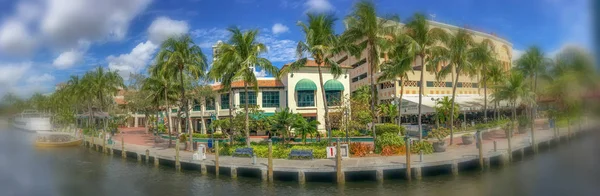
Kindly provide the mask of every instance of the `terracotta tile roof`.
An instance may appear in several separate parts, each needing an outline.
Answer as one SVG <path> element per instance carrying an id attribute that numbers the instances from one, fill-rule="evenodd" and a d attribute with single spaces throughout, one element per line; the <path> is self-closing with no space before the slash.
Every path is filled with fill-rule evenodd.
<path id="1" fill-rule="evenodd" d="M 257 81 L 258 83 L 259 88 L 274 87 L 284 87 L 283 83 L 279 80 L 272 79 L 268 80 L 262 80 L 260 79 Z M 244 88 L 245 81 L 234 81 L 232 84 L 232 88 Z M 216 85 L 211 88 L 214 90 L 220 90 L 223 88 L 222 85 Z M 251 85 L 248 86 L 251 87 Z"/>
<path id="2" fill-rule="evenodd" d="M 316 67 L 319 65 L 313 60 L 307 60 L 307 62 L 305 66 L 306 67 Z M 348 65 L 345 64 L 341 64 L 339 65 L 343 68 L 352 69 L 352 67 Z M 282 68 L 286 66 L 288 66 L 292 63 L 287 63 L 289 64 L 285 64 Z"/>

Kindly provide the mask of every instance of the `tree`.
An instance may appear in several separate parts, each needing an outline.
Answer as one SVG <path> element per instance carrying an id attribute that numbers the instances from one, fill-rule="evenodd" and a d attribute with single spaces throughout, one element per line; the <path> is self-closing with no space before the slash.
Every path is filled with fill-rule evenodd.
<path id="1" fill-rule="evenodd" d="M 487 116 L 488 110 L 487 103 L 487 89 L 488 87 L 486 82 L 488 77 L 487 72 L 488 67 L 499 62 L 495 58 L 494 46 L 490 39 L 486 39 L 481 42 L 474 44 L 472 49 L 471 56 L 472 61 L 479 70 L 478 74 L 482 77 L 484 92 L 484 122 L 487 122 L 488 117 Z"/>
<path id="2" fill-rule="evenodd" d="M 284 142 L 282 143 L 286 143 L 286 139 L 290 132 L 291 128 L 297 120 L 298 116 L 290 111 L 289 108 L 286 108 L 282 110 L 275 113 L 275 114 L 272 118 L 273 122 L 272 123 L 273 129 L 275 130 L 281 135 Z"/>
<path id="3" fill-rule="evenodd" d="M 461 74 L 468 76 L 476 75 L 478 68 L 473 59 L 474 53 L 479 52 L 471 47 L 474 43 L 472 35 L 465 29 L 460 28 L 455 34 L 448 37 L 444 48 L 439 48 L 435 51 L 433 51 L 436 58 L 435 62 L 447 62 L 447 65 L 442 68 L 438 75 L 438 78 L 447 76 L 448 74 L 452 74 L 453 81 L 452 100 L 451 98 L 452 105 L 450 106 L 454 107 L 457 85 Z M 453 145 L 453 135 L 454 113 L 450 113 L 450 145 Z"/>
<path id="4" fill-rule="evenodd" d="M 249 106 L 248 99 L 248 87 L 251 86 L 255 91 L 258 91 L 258 82 L 253 69 L 255 66 L 260 68 L 268 73 L 272 75 L 279 76 L 277 67 L 273 66 L 269 60 L 260 56 L 267 52 L 267 48 L 264 44 L 260 43 L 256 40 L 258 34 L 258 30 L 250 30 L 243 32 L 236 27 L 232 27 L 227 30 L 232 34 L 229 41 L 218 46 L 219 56 L 218 61 L 221 63 L 229 63 L 230 67 L 226 70 L 236 70 L 232 76 L 232 78 L 238 78 L 244 81 L 245 102 L 245 124 L 244 128 L 246 137 L 246 145 L 250 148 L 249 129 L 249 117 L 248 110 Z"/>
<path id="5" fill-rule="evenodd" d="M 442 49 L 442 44 L 446 39 L 447 35 L 445 31 L 439 28 L 430 28 L 429 22 L 426 17 L 426 16 L 420 13 L 416 13 L 404 27 L 405 34 L 407 35 L 408 44 L 407 45 L 407 51 L 406 55 L 410 58 L 410 62 L 416 62 L 420 59 L 420 72 L 419 95 L 418 118 L 419 141 L 422 139 L 422 100 L 424 84 L 424 71 L 430 69 L 436 68 L 443 62 L 433 61 L 433 51 Z M 418 67 L 414 68 L 418 70 Z"/>
<path id="6" fill-rule="evenodd" d="M 321 67 L 327 67 L 336 80 L 342 73 L 342 67 L 332 58 L 336 55 L 344 51 L 350 51 L 354 54 L 358 53 L 356 49 L 348 42 L 335 35 L 334 26 L 336 20 L 333 15 L 321 14 L 314 14 L 308 13 L 308 25 L 300 21 L 296 24 L 301 27 L 305 37 L 305 41 L 299 41 L 298 43 L 296 52 L 299 60 L 286 67 L 280 74 L 290 73 L 302 67 L 306 66 L 308 59 L 304 54 L 309 54 L 314 60 L 317 65 L 317 68 L 319 76 L 319 82 L 325 113 L 325 126 L 329 136 L 329 140 L 331 143 L 331 123 L 329 117 L 329 109 L 324 87 L 322 72 Z"/>
<path id="7" fill-rule="evenodd" d="M 399 110 L 397 105 L 393 104 L 379 104 L 377 108 L 377 112 L 381 118 L 382 115 L 390 118 L 390 120 L 395 120 L 398 115 L 397 111 Z"/>
<path id="8" fill-rule="evenodd" d="M 366 48 L 367 54 L 366 61 L 369 67 L 370 84 L 372 97 L 376 97 L 375 73 L 379 70 L 380 62 L 380 57 L 382 53 L 381 46 L 388 41 L 386 37 L 393 33 L 397 28 L 389 23 L 400 21 L 397 15 L 383 19 L 378 17 L 373 1 L 363 0 L 355 4 L 351 13 L 346 19 L 347 25 L 347 29 L 344 33 L 344 39 L 349 42 L 357 44 L 358 48 L 363 52 Z M 373 132 L 374 140 L 375 141 L 377 137 L 374 124 L 375 124 L 377 120 L 374 112 L 372 112 L 372 122 L 371 131 Z M 371 99 L 371 111 L 375 111 L 376 99 Z"/>
<path id="9" fill-rule="evenodd" d="M 234 118 L 233 111 L 234 106 L 233 105 L 233 96 L 234 98 L 233 90 L 231 86 L 232 82 L 237 79 L 236 76 L 238 70 L 236 70 L 237 66 L 235 61 L 227 61 L 230 60 L 226 58 L 225 59 L 223 55 L 219 55 L 219 49 L 222 44 L 223 43 L 219 42 L 216 49 L 215 54 L 214 53 L 216 59 L 213 63 L 211 68 L 208 74 L 209 78 L 215 81 L 220 81 L 222 88 L 219 92 L 228 92 L 229 96 L 228 104 L 229 118 L 229 124 L 232 125 L 234 124 L 233 119 Z M 229 126 L 228 132 L 230 137 L 230 144 L 233 144 L 233 127 Z"/>
<path id="10" fill-rule="evenodd" d="M 320 123 L 318 121 L 314 120 L 309 121 L 304 118 L 300 116 L 298 116 L 292 127 L 293 127 L 296 132 L 299 132 L 302 138 L 302 142 L 306 145 L 306 137 L 308 134 L 312 135 L 316 133 L 317 131 L 317 127 Z"/>
<path id="11" fill-rule="evenodd" d="M 169 75 L 165 74 L 155 66 L 151 66 L 149 70 L 151 74 L 144 82 L 142 89 L 149 92 L 148 97 L 150 99 L 152 99 L 155 104 L 160 105 L 162 99 L 164 106 L 164 110 L 168 119 L 168 129 L 169 137 L 173 136 L 172 135 L 173 127 L 170 108 L 170 104 L 177 100 L 178 93 L 177 88 L 179 87 L 179 83 L 174 80 L 174 78 Z M 172 140 L 169 140 L 168 146 L 170 147 L 172 143 Z"/>
<path id="12" fill-rule="evenodd" d="M 407 43 L 408 40 L 405 34 L 396 33 L 393 37 L 388 50 L 388 57 L 390 58 L 383 62 L 380 76 L 377 81 L 379 82 L 386 81 L 391 81 L 395 82 L 399 78 L 397 84 L 401 86 L 399 100 L 397 104 L 397 112 L 398 120 L 397 124 L 401 126 L 402 110 L 402 103 L 404 91 L 405 83 L 406 79 L 408 79 L 408 73 L 410 72 L 414 73 L 412 66 L 413 59 L 409 56 L 407 56 L 408 52 Z"/>
<path id="13" fill-rule="evenodd" d="M 513 128 L 517 119 L 516 118 L 517 100 L 523 103 L 527 103 L 532 101 L 532 93 L 522 73 L 518 71 L 513 70 L 507 80 L 503 83 L 495 87 L 494 90 L 493 96 L 496 101 L 505 100 L 509 102 L 512 107 L 512 120 Z M 512 137 L 512 133 L 508 133 L 510 134 L 506 137 Z"/>
<path id="14" fill-rule="evenodd" d="M 529 78 L 531 85 L 530 85 L 533 89 L 533 97 L 534 101 L 537 92 L 537 78 L 539 74 L 543 74 L 545 70 L 545 58 L 543 52 L 537 46 L 531 46 L 516 62 L 516 67 L 525 75 Z M 531 110 L 530 109 L 531 127 L 531 133 L 532 143 L 536 144 L 535 143 L 535 131 L 534 133 L 535 125 L 535 115 L 537 107 L 536 102 L 532 101 L 530 106 Z M 536 145 L 534 145 L 534 151 L 538 152 L 537 151 Z"/>
<path id="15" fill-rule="evenodd" d="M 184 72 L 193 79 L 197 79 L 204 76 L 208 67 L 207 60 L 200 47 L 197 46 L 189 35 L 186 35 L 178 37 L 172 37 L 163 42 L 156 57 L 156 64 L 163 73 L 173 76 L 175 78 L 179 77 L 180 82 L 181 102 L 187 118 L 190 118 L 188 107 L 189 107 L 185 94 L 184 81 Z M 188 134 L 192 136 L 191 129 L 190 131 L 186 125 L 185 129 L 188 129 Z M 190 144 L 193 143 L 193 138 L 189 136 Z M 182 119 L 180 114 L 179 119 Z"/>
<path id="16" fill-rule="evenodd" d="M 203 125 L 202 130 L 207 130 L 206 123 L 204 116 L 207 105 L 206 103 L 210 101 L 213 105 L 215 102 L 214 97 L 216 93 L 213 90 L 211 86 L 207 85 L 200 85 L 195 87 L 193 93 L 192 92 L 193 98 L 190 98 L 194 100 L 201 105 L 203 104 L 201 103 L 205 103 L 205 108 L 201 110 L 202 122 L 203 120 L 202 125 Z"/>
<path id="17" fill-rule="evenodd" d="M 449 125 L 451 121 L 448 118 L 452 110 L 455 116 L 459 115 L 459 106 L 457 103 L 453 103 L 449 98 L 448 96 L 444 96 L 441 100 L 437 101 L 435 107 L 437 121 L 438 119 L 441 124 L 446 123 L 446 126 L 450 126 Z M 456 105 L 453 108 L 452 104 Z"/>

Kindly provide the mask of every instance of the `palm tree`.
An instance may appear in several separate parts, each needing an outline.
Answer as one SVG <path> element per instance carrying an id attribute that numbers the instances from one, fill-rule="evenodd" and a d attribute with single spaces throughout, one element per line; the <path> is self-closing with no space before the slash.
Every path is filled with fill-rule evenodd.
<path id="1" fill-rule="evenodd" d="M 214 103 L 214 98 L 215 92 L 213 91 L 211 86 L 205 85 L 201 85 L 194 88 L 193 99 L 197 101 L 201 106 L 204 101 L 205 108 L 200 111 L 202 112 L 201 116 L 204 116 L 206 109 L 207 105 L 207 101 L 212 101 L 213 105 Z M 206 120 L 202 117 L 202 130 L 207 130 L 206 124 Z"/>
<path id="2" fill-rule="evenodd" d="M 222 88 L 219 92 L 228 92 L 229 96 L 228 104 L 229 118 L 229 124 L 233 126 L 233 108 L 234 110 L 233 103 L 233 90 L 231 86 L 232 82 L 236 80 L 235 76 L 236 76 L 238 70 L 234 70 L 238 67 L 231 61 L 226 61 L 229 59 L 223 58 L 223 55 L 218 55 L 218 49 L 222 44 L 220 41 L 217 45 L 217 50 L 215 54 L 216 59 L 213 63 L 211 68 L 208 74 L 209 78 L 215 81 L 220 81 Z M 232 126 L 228 126 L 229 130 L 230 142 L 233 146 L 233 135 Z"/>
<path id="3" fill-rule="evenodd" d="M 397 119 L 396 118 L 398 114 L 397 111 L 399 110 L 398 107 L 398 105 L 392 104 L 379 104 L 377 107 L 377 112 L 380 117 L 383 116 L 389 117 L 390 119 L 391 120 Z"/>
<path id="4" fill-rule="evenodd" d="M 381 74 L 377 81 L 379 83 L 385 81 L 394 81 L 399 79 L 397 84 L 401 86 L 399 99 L 398 103 L 398 120 L 397 124 L 400 125 L 402 116 L 402 103 L 405 85 L 405 81 L 408 77 L 408 73 L 410 72 L 414 73 L 412 66 L 412 59 L 407 54 L 407 37 L 403 34 L 396 33 L 390 43 L 390 47 L 387 54 L 389 58 L 385 61 L 383 63 L 381 67 Z"/>
<path id="5" fill-rule="evenodd" d="M 446 127 L 452 121 L 449 121 L 448 116 L 450 116 L 451 111 L 453 111 L 454 115 L 458 115 L 460 111 L 458 110 L 459 106 L 457 103 L 453 103 L 449 97 L 447 96 L 446 96 L 436 102 L 435 108 L 437 119 L 438 120 L 442 123 L 446 123 Z M 453 108 L 452 104 L 456 105 Z"/>
<path id="6" fill-rule="evenodd" d="M 164 106 L 165 112 L 168 120 L 169 128 L 168 126 L 169 134 L 169 138 L 171 138 L 173 129 L 170 107 L 170 103 L 175 102 L 177 99 L 178 93 L 177 89 L 180 85 L 173 78 L 166 74 L 162 74 L 154 65 L 149 70 L 151 74 L 144 82 L 142 89 L 150 92 L 148 99 L 149 98 L 155 101 L 156 105 L 160 103 L 160 99 L 164 101 Z M 169 140 L 169 148 L 171 145 L 173 140 Z"/>
<path id="7" fill-rule="evenodd" d="M 228 43 L 221 44 L 218 48 L 219 53 L 218 64 L 228 63 L 230 65 L 228 70 L 236 70 L 226 78 L 242 79 L 244 81 L 245 101 L 245 121 L 244 126 L 246 138 L 246 145 L 250 148 L 249 127 L 249 118 L 248 87 L 251 86 L 255 91 L 258 91 L 258 82 L 253 69 L 255 66 L 260 68 L 268 73 L 272 75 L 279 76 L 277 67 L 273 66 L 269 60 L 260 56 L 267 52 L 267 47 L 263 44 L 256 41 L 258 30 L 250 30 L 243 33 L 238 27 L 227 28 L 232 35 Z"/>
<path id="8" fill-rule="evenodd" d="M 527 84 L 523 74 L 518 71 L 513 71 L 505 82 L 495 87 L 495 90 L 493 94 L 494 99 L 499 100 L 507 100 L 512 107 L 512 119 L 513 127 L 515 127 L 514 124 L 516 121 L 516 115 L 517 101 L 521 100 L 520 101 L 524 103 L 530 102 L 532 99 L 532 93 L 528 84 Z M 509 134 L 509 137 L 513 135 Z"/>
<path id="9" fill-rule="evenodd" d="M 289 134 L 292 127 L 300 116 L 291 112 L 290 112 L 289 108 L 286 108 L 282 110 L 277 112 L 276 112 L 272 118 L 272 125 L 273 129 L 278 131 L 281 135 L 283 140 L 283 144 L 285 144 L 287 140 L 286 141 L 286 137 Z"/>
<path id="10" fill-rule="evenodd" d="M 306 66 L 308 59 L 304 54 L 309 54 L 314 60 L 317 65 L 317 69 L 319 74 L 319 81 L 325 113 L 325 126 L 331 143 L 331 125 L 329 117 L 329 109 L 324 87 L 322 72 L 321 67 L 327 67 L 336 80 L 342 73 L 342 67 L 333 59 L 334 55 L 338 54 L 344 51 L 352 51 L 350 52 L 356 55 L 357 51 L 349 42 L 340 40 L 341 38 L 335 35 L 334 26 L 336 20 L 332 14 L 316 14 L 308 13 L 308 25 L 300 21 L 296 24 L 301 27 L 305 37 L 305 41 L 300 41 L 298 42 L 296 54 L 300 59 L 281 70 L 280 74 L 292 73 L 301 67 Z"/>
<path id="11" fill-rule="evenodd" d="M 448 64 L 441 69 L 438 75 L 438 79 L 451 74 L 453 79 L 452 83 L 453 83 L 452 97 L 451 101 L 453 104 L 450 106 L 454 107 L 457 85 L 461 74 L 465 74 L 468 76 L 476 75 L 478 68 L 474 62 L 473 57 L 477 50 L 472 48 L 474 42 L 471 34 L 465 29 L 460 28 L 455 35 L 451 35 L 446 41 L 445 48 L 439 48 L 435 51 L 433 51 L 436 58 L 433 62 L 447 62 Z M 450 113 L 450 145 L 453 145 L 453 135 L 454 113 Z"/>
<path id="12" fill-rule="evenodd" d="M 545 70 L 545 58 L 543 52 L 537 46 L 531 46 L 516 62 L 516 66 L 522 73 L 528 77 L 531 83 L 530 87 L 533 87 L 533 91 L 534 95 L 533 99 L 535 100 L 535 98 L 537 91 L 537 80 L 538 74 L 542 74 Z M 531 110 L 530 112 L 531 124 L 531 133 L 532 143 L 535 144 L 535 133 L 534 134 L 535 124 L 536 102 L 532 101 L 530 106 Z M 537 152 L 536 144 L 533 150 Z"/>
<path id="13" fill-rule="evenodd" d="M 184 72 L 193 79 L 197 79 L 204 76 L 208 66 L 206 57 L 203 53 L 200 47 L 197 46 L 189 35 L 185 35 L 180 37 L 172 37 L 163 42 L 159 51 L 156 57 L 156 64 L 161 71 L 165 74 L 171 75 L 175 78 L 179 77 L 180 82 L 181 102 L 187 118 L 190 118 L 188 107 L 189 107 L 185 94 L 184 77 Z M 190 136 L 192 136 L 191 130 L 186 126 L 185 128 Z M 193 144 L 192 137 L 189 137 L 191 143 Z M 179 119 L 182 119 L 180 115 Z"/>
<path id="14" fill-rule="evenodd" d="M 489 39 L 486 39 L 481 42 L 474 45 L 472 49 L 472 62 L 478 67 L 480 72 L 479 74 L 482 78 L 484 91 L 484 122 L 487 122 L 488 118 L 487 115 L 488 111 L 487 104 L 487 81 L 487 70 L 489 66 L 498 62 L 495 58 L 494 45 Z"/>
<path id="15" fill-rule="evenodd" d="M 317 127 L 320 123 L 318 121 L 314 120 L 309 121 L 304 118 L 300 116 L 299 116 L 292 126 L 296 132 L 299 132 L 302 138 L 303 143 L 306 144 L 306 136 L 309 134 L 313 135 L 313 134 L 317 132 Z"/>
<path id="16" fill-rule="evenodd" d="M 376 94 L 375 73 L 378 72 L 380 64 L 380 57 L 382 53 L 381 46 L 388 41 L 386 37 L 393 33 L 396 29 L 395 23 L 399 21 L 398 17 L 394 16 L 384 19 L 378 17 L 374 3 L 371 1 L 363 0 L 356 3 L 353 8 L 352 13 L 346 18 L 347 28 L 343 35 L 346 40 L 351 43 L 355 43 L 359 47 L 360 51 L 367 50 L 367 55 L 366 59 L 369 69 L 371 92 L 371 111 L 375 111 L 376 101 Z M 374 124 L 376 123 L 377 119 L 375 112 L 372 112 L 372 122 L 371 131 L 373 132 L 374 142 L 377 138 Z"/>
<path id="17" fill-rule="evenodd" d="M 505 80 L 505 72 L 497 61 L 493 64 L 487 67 L 487 68 L 483 75 L 484 75 L 484 80 L 481 82 L 487 87 L 488 85 L 493 87 L 498 85 Z M 499 117 L 498 104 L 499 104 L 498 100 L 494 99 L 493 98 L 495 114 L 495 118 L 497 121 Z M 487 99 L 487 95 L 485 98 Z"/>
<path id="18" fill-rule="evenodd" d="M 408 43 L 407 46 L 406 54 L 410 62 L 415 62 L 420 59 L 420 72 L 419 97 L 418 118 L 419 140 L 422 140 L 422 110 L 421 112 L 422 104 L 422 100 L 424 84 L 424 74 L 425 70 L 430 70 L 437 67 L 438 63 L 433 61 L 433 51 L 438 50 L 442 47 L 440 43 L 446 40 L 447 35 L 445 31 L 439 28 L 430 28 L 429 22 L 426 17 L 426 16 L 420 13 L 416 13 L 404 27 Z"/>

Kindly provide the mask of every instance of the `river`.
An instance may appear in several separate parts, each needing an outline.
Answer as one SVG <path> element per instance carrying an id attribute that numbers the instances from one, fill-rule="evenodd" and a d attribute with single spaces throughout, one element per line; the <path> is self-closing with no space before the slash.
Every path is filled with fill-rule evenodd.
<path id="1" fill-rule="evenodd" d="M 212 175 L 203 176 L 197 171 L 176 172 L 173 168 L 161 166 L 157 168 L 130 159 L 124 160 L 117 156 L 102 155 L 101 153 L 82 148 L 38 149 L 32 146 L 33 139 L 31 134 L 9 128 L 0 128 L 0 195 L 126 195 L 130 196 L 145 195 L 281 195 L 289 196 L 294 195 L 454 195 L 468 196 L 475 195 L 600 195 L 600 134 L 592 134 L 550 150 L 514 163 L 507 168 L 496 168 L 486 172 L 463 172 L 458 176 L 445 175 L 433 176 L 425 176 L 422 181 L 387 180 L 383 183 L 369 181 L 363 182 L 348 182 L 342 186 L 331 183 L 308 183 L 300 186 L 297 182 L 276 182 L 271 184 L 262 182 L 258 179 L 240 177 L 234 180 L 226 176 L 216 177 Z"/>

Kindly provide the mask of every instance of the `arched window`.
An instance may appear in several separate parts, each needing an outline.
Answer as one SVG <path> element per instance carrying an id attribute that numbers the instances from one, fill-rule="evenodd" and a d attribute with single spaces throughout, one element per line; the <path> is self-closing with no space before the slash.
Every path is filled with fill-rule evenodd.
<path id="1" fill-rule="evenodd" d="M 314 107 L 315 105 L 315 92 L 317 88 L 316 84 L 312 81 L 308 79 L 302 79 L 296 83 L 295 90 L 297 95 L 297 99 L 296 99 L 298 108 L 299 107 Z"/>
<path id="2" fill-rule="evenodd" d="M 337 106 L 341 105 L 342 92 L 344 91 L 344 87 L 342 83 L 336 80 L 332 79 L 325 82 L 324 87 L 327 103 L 328 106 Z"/>

